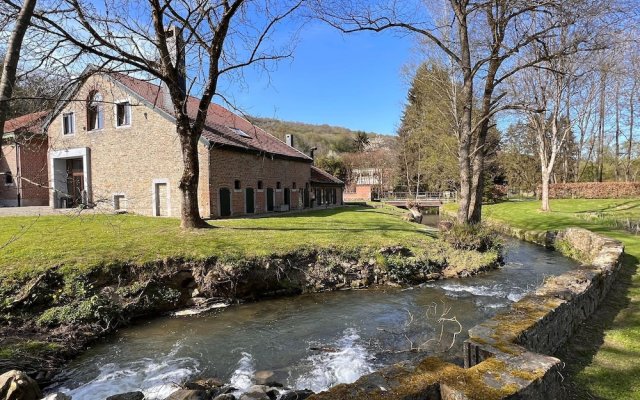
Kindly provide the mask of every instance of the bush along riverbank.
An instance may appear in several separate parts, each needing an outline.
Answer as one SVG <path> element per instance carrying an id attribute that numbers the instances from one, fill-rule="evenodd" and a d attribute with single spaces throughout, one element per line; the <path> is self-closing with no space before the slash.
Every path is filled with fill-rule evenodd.
<path id="1" fill-rule="evenodd" d="M 17 280 L 2 286 L 2 302 L 0 306 L 0 373 L 13 369 L 22 370 L 42 384 L 47 384 L 64 361 L 81 351 L 89 342 L 128 324 L 138 318 L 146 318 L 187 307 L 206 308 L 220 302 L 226 303 L 258 300 L 262 298 L 313 292 L 366 288 L 372 285 L 410 285 L 437 279 L 469 276 L 497 266 L 500 261 L 499 249 L 491 248 L 482 252 L 456 248 L 446 240 L 432 239 L 425 248 L 411 248 L 400 246 L 389 246 L 375 249 L 363 247 L 350 250 L 331 248 L 303 248 L 284 254 L 243 258 L 213 257 L 201 260 L 174 258 L 140 264 L 128 263 L 104 264 L 73 275 L 60 267 L 52 268 L 28 280 Z"/>

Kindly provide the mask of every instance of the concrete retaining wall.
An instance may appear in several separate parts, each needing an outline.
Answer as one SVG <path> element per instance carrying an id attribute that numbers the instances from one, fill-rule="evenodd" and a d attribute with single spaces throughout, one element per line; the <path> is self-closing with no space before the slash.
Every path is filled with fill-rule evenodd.
<path id="1" fill-rule="evenodd" d="M 608 292 L 620 267 L 624 246 L 619 242 L 579 228 L 572 228 L 559 232 L 538 232 L 516 231 L 502 226 L 505 231 L 519 238 L 559 249 L 585 263 L 581 268 L 547 280 L 542 286 L 513 305 L 510 310 L 501 313 L 469 330 L 470 339 L 464 342 L 465 369 L 435 358 L 427 358 L 417 365 L 395 365 L 363 377 L 352 385 L 339 385 L 326 392 L 311 396 L 312 400 L 347 399 L 421 399 L 425 400 L 502 399 L 556 399 L 563 398 L 561 368 L 561 361 L 552 355 L 596 309 Z"/>

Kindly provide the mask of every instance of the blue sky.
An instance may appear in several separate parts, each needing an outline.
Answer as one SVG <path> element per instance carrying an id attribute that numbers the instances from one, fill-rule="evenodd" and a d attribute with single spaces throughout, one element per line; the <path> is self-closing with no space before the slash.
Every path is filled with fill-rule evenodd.
<path id="1" fill-rule="evenodd" d="M 326 124 L 379 133 L 394 134 L 399 123 L 406 97 L 408 85 L 402 74 L 403 67 L 410 61 L 414 44 L 410 37 L 401 38 L 388 32 L 343 34 L 323 24 L 315 23 L 309 25 L 302 31 L 292 59 L 279 62 L 269 74 L 251 69 L 244 71 L 245 85 L 223 85 L 223 90 L 243 112 L 251 115 L 317 124 Z"/>

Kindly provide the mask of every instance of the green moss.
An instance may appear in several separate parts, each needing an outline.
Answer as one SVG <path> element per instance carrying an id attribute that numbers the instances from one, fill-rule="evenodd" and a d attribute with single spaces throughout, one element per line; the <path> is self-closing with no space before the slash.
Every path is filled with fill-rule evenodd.
<path id="1" fill-rule="evenodd" d="M 39 357 L 47 354 L 54 353 L 62 349 L 62 346 L 56 343 L 45 342 L 34 340 L 27 341 L 1 345 L 0 348 L 0 359 L 14 359 L 26 356 L 35 357 Z"/>
<path id="2" fill-rule="evenodd" d="M 544 376 L 545 372 L 542 370 L 537 369 L 539 370 L 532 371 L 520 370 L 514 370 L 510 371 L 510 375 L 522 379 L 526 381 L 534 381 L 540 379 Z"/>
<path id="3" fill-rule="evenodd" d="M 567 257 L 571 258 L 584 263 L 591 263 L 591 257 L 587 254 L 585 254 L 574 247 L 566 240 L 561 239 L 555 241 L 554 246 L 555 250 L 558 251 Z"/>

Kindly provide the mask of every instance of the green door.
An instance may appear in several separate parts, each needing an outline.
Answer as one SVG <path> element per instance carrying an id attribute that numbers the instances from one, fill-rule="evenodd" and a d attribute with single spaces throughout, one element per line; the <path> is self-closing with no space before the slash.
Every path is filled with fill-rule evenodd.
<path id="1" fill-rule="evenodd" d="M 272 212 L 270 211 L 274 211 L 274 192 L 273 188 L 267 188 L 266 195 L 266 197 L 267 211 Z"/>
<path id="2" fill-rule="evenodd" d="M 254 189 L 252 188 L 246 188 L 246 194 L 245 198 L 246 204 L 246 212 L 247 214 L 251 214 L 255 213 Z"/>
<path id="3" fill-rule="evenodd" d="M 231 194 L 229 189 L 227 188 L 221 188 L 220 191 L 220 216 L 223 217 L 227 217 L 231 216 Z"/>
<path id="4" fill-rule="evenodd" d="M 284 191 L 284 204 L 290 206 L 290 201 L 291 197 L 290 194 L 290 190 L 289 188 L 285 188 Z"/>

